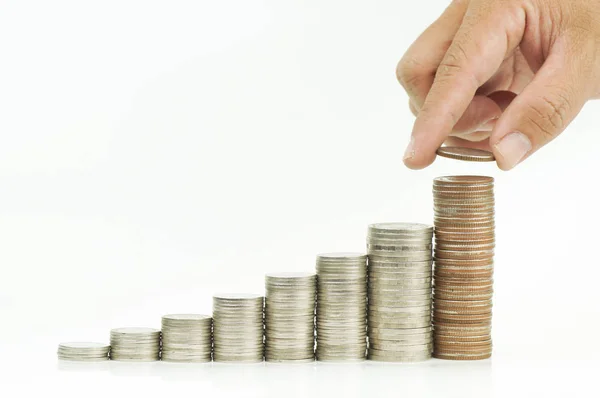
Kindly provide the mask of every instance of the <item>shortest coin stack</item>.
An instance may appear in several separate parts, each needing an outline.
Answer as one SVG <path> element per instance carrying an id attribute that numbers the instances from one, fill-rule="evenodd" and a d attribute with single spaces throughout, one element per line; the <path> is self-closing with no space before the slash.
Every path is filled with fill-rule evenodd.
<path id="1" fill-rule="evenodd" d="M 104 361 L 109 359 L 109 354 L 110 346 L 105 344 L 92 342 L 69 342 L 59 344 L 58 351 L 58 359 L 62 360 L 77 361 Z"/>
<path id="2" fill-rule="evenodd" d="M 146 362 L 159 360 L 160 354 L 160 330 L 151 328 L 135 327 L 129 327 L 125 328 L 119 328 L 111 330 L 110 334 L 111 348 L 110 359 L 120 361 Z"/>
<path id="3" fill-rule="evenodd" d="M 163 361 L 174 362 L 210 362 L 212 349 L 212 319 L 209 315 L 186 314 L 171 314 L 162 317 L 162 352 L 161 357 Z"/>
<path id="4" fill-rule="evenodd" d="M 314 361 L 315 321 L 316 277 L 314 273 L 288 273 L 268 273 L 265 278 L 266 289 L 265 306 L 265 359 L 270 362 L 307 362 Z"/>
<path id="5" fill-rule="evenodd" d="M 213 296 L 213 330 L 214 350 L 213 357 L 215 362 L 263 362 L 264 346 L 263 340 L 264 332 L 264 323 L 263 319 L 264 305 L 264 296 L 252 294 L 221 294 Z"/>

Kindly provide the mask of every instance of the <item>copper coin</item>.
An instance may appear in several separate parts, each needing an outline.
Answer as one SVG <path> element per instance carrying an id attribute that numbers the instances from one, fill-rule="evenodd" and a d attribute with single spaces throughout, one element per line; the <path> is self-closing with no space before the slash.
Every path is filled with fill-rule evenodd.
<path id="1" fill-rule="evenodd" d="M 495 197 L 489 194 L 483 195 L 477 195 L 467 194 L 467 190 L 463 195 L 458 195 L 454 194 L 450 195 L 441 195 L 437 193 L 434 193 L 434 203 L 447 204 L 451 205 L 454 204 L 495 204 Z"/>
<path id="2" fill-rule="evenodd" d="M 467 199 L 470 198 L 494 198 L 495 194 L 493 186 L 486 187 L 468 186 L 434 186 L 432 192 L 432 196 L 439 198 L 445 198 L 450 197 L 458 199 L 463 198 Z"/>
<path id="3" fill-rule="evenodd" d="M 491 333 L 486 333 L 478 334 L 474 333 L 454 334 L 448 334 L 440 333 L 436 330 L 433 337 L 434 341 L 443 342 L 466 342 L 464 343 L 472 342 L 476 342 L 487 341 L 491 339 Z"/>
<path id="4" fill-rule="evenodd" d="M 434 179 L 434 184 L 453 184 L 457 185 L 466 184 L 493 184 L 495 178 L 486 176 L 466 175 L 460 175 L 456 176 L 444 176 L 438 177 Z"/>
<path id="5" fill-rule="evenodd" d="M 440 293 L 442 295 L 446 293 L 451 294 L 484 294 L 488 294 L 493 293 L 493 285 L 490 283 L 486 285 L 482 284 L 478 286 L 471 284 L 467 283 L 461 284 L 443 283 L 439 281 L 435 281 L 435 283 L 433 287 L 434 291 L 438 294 L 438 299 L 445 299 L 440 297 L 439 298 Z"/>
<path id="6" fill-rule="evenodd" d="M 495 204 L 491 203 L 487 204 L 459 205 L 460 204 L 452 205 L 447 204 L 443 205 L 437 205 L 434 201 L 434 214 L 467 214 L 472 215 L 473 213 L 494 214 Z"/>
<path id="7" fill-rule="evenodd" d="M 483 214 L 476 214 L 472 212 L 460 213 L 454 212 L 453 214 L 441 212 L 436 208 L 434 212 L 434 218 L 435 232 L 434 237 L 437 237 L 439 232 L 460 233 L 467 233 L 471 234 L 479 232 L 493 232 L 495 225 L 495 216 L 493 213 Z"/>
<path id="8" fill-rule="evenodd" d="M 436 154 L 440 156 L 452 159 L 459 160 L 475 162 L 484 162 L 495 161 L 495 158 L 492 152 L 489 152 L 484 150 L 472 148 L 449 146 L 444 146 L 437 149 Z"/>
<path id="9" fill-rule="evenodd" d="M 494 264 L 493 259 L 486 259 L 487 263 L 476 263 L 468 262 L 462 265 L 455 263 L 447 263 L 446 260 L 448 259 L 436 259 L 434 269 L 434 273 L 439 270 L 448 271 L 459 271 L 480 272 L 489 271 L 494 269 Z"/>
<path id="10" fill-rule="evenodd" d="M 447 228 L 460 228 L 464 229 L 471 228 L 491 228 L 495 226 L 495 217 L 492 215 L 466 218 L 462 217 L 456 217 L 453 215 L 434 214 L 434 223 L 436 230 L 436 234 L 440 229 Z"/>
<path id="11" fill-rule="evenodd" d="M 440 232 L 441 233 L 436 234 L 436 238 L 435 242 L 434 249 L 437 248 L 438 244 L 444 244 L 442 243 L 450 244 L 454 243 L 463 245 L 464 246 L 478 244 L 486 244 L 495 243 L 495 237 L 494 232 L 483 233 L 479 234 L 470 234 L 458 233 L 452 234 Z"/>
<path id="12" fill-rule="evenodd" d="M 459 320 L 471 321 L 476 320 L 481 321 L 492 320 L 492 308 L 491 306 L 485 310 L 477 310 L 474 312 L 469 311 L 464 308 L 458 308 L 455 310 L 441 310 L 435 307 L 434 304 L 433 315 L 437 319 L 446 319 L 450 321 L 461 321 Z"/>
<path id="13" fill-rule="evenodd" d="M 484 245 L 488 245 L 495 244 L 495 237 L 491 236 L 487 237 L 479 237 L 479 239 L 475 239 L 463 241 L 464 240 L 455 239 L 451 237 L 450 238 L 443 236 L 439 236 L 436 240 L 436 247 L 442 244 L 452 244 L 464 246 Z"/>
<path id="14" fill-rule="evenodd" d="M 433 294 L 434 299 L 460 300 L 464 301 L 477 300 L 493 299 L 493 293 L 478 293 L 474 292 L 466 293 L 451 293 L 444 291 L 439 291 L 435 288 Z"/>
<path id="15" fill-rule="evenodd" d="M 451 289 L 442 289 L 438 287 L 434 287 L 434 301 L 437 300 L 467 301 L 476 301 L 492 299 L 493 295 L 492 289 L 481 290 L 459 291 L 454 291 Z"/>
<path id="16" fill-rule="evenodd" d="M 489 278 L 471 278 L 467 279 L 463 278 L 438 277 L 434 279 L 434 283 L 437 288 L 454 288 L 463 290 L 472 289 L 480 290 L 481 289 L 490 289 L 493 285 L 493 280 Z"/>
<path id="17" fill-rule="evenodd" d="M 444 314 L 449 315 L 470 315 L 487 314 L 492 312 L 493 307 L 492 305 L 482 306 L 478 306 L 469 307 L 467 306 L 450 308 L 452 307 L 442 307 L 438 305 L 434 302 L 434 313 L 439 313 L 442 317 Z"/>
<path id="18" fill-rule="evenodd" d="M 488 353 L 492 351 L 493 346 L 491 342 L 483 344 L 475 345 L 466 345 L 470 343 L 459 343 L 451 345 L 443 344 L 439 343 L 434 345 L 434 349 L 436 353 L 445 354 L 461 354 L 465 355 L 480 354 Z"/>
<path id="19" fill-rule="evenodd" d="M 474 235 L 458 234 L 441 234 L 441 233 L 436 236 L 436 242 L 459 242 L 472 243 L 480 241 L 495 241 L 495 237 L 494 233 Z"/>
<path id="20" fill-rule="evenodd" d="M 474 267 L 491 266 L 494 264 L 492 259 L 454 259 L 448 258 L 450 259 L 435 258 L 434 263 L 438 266 L 442 265 L 446 266 L 470 267 Z"/>
<path id="21" fill-rule="evenodd" d="M 455 278 L 472 279 L 470 278 L 476 279 L 491 278 L 494 273 L 494 269 L 493 265 L 475 267 L 471 266 L 463 267 L 449 266 L 441 264 L 436 265 L 434 272 L 433 271 L 434 278 L 441 277 Z"/>
<path id="22" fill-rule="evenodd" d="M 444 177 L 438 177 L 433 180 L 433 189 L 448 189 L 449 187 L 453 187 L 457 190 L 464 188 L 485 189 L 493 189 L 494 185 L 494 180 L 492 177 L 470 176 L 446 176 Z"/>
<path id="23" fill-rule="evenodd" d="M 433 352 L 432 357 L 437 359 L 452 360 L 483 360 L 488 359 L 490 358 L 492 354 L 491 352 L 479 355 L 469 355 L 449 354 L 439 353 Z"/>
<path id="24" fill-rule="evenodd" d="M 438 322 L 433 326 L 435 333 L 447 333 L 470 334 L 472 335 L 477 334 L 481 335 L 491 333 L 491 324 L 481 325 L 461 325 L 451 324 L 443 322 Z"/>
<path id="25" fill-rule="evenodd" d="M 472 278 L 450 277 L 436 277 L 435 282 L 438 286 L 442 285 L 475 286 L 479 287 L 486 286 L 493 286 L 493 279 L 489 278 Z"/>
<path id="26" fill-rule="evenodd" d="M 467 251 L 445 250 L 439 249 L 435 249 L 434 253 L 436 259 L 452 259 L 475 260 L 477 259 L 482 260 L 487 259 L 491 260 L 494 256 L 494 250 Z"/>
<path id="27" fill-rule="evenodd" d="M 455 278 L 458 277 L 465 279 L 474 278 L 472 279 L 493 278 L 493 270 L 483 271 L 479 271 L 459 270 L 461 271 L 454 270 L 440 269 L 436 269 L 436 271 L 434 274 L 434 278 L 445 277 Z"/>
<path id="28" fill-rule="evenodd" d="M 453 224 L 466 224 L 469 228 L 478 227 L 480 228 L 486 226 L 481 224 L 492 224 L 493 227 L 495 220 L 495 216 L 492 214 L 477 216 L 471 214 L 469 218 L 461 217 L 456 217 L 455 215 L 443 214 L 436 213 L 434 216 L 434 225 L 437 233 L 440 226 L 446 226 L 450 228 L 458 228 L 461 226 L 456 226 Z"/>
<path id="29" fill-rule="evenodd" d="M 440 314 L 434 311 L 433 318 L 433 322 L 441 321 L 450 323 L 473 324 L 480 324 L 486 322 L 491 322 L 492 318 L 492 313 L 482 314 L 460 314 L 456 315 L 448 314 Z"/>
<path id="30" fill-rule="evenodd" d="M 439 232 L 445 228 L 458 228 L 465 229 L 478 228 L 476 229 L 486 228 L 491 229 L 495 227 L 495 219 L 492 217 L 487 218 L 471 219 L 456 219 L 448 217 L 435 216 L 434 223 L 436 227 L 436 238 L 439 236 Z"/>
<path id="31" fill-rule="evenodd" d="M 434 349 L 434 355 L 454 356 L 455 358 L 460 357 L 468 357 L 472 358 L 481 356 L 491 354 L 492 350 L 492 346 L 486 347 L 482 347 L 476 350 L 466 349 L 452 349 L 445 347 L 439 347 L 435 346 Z"/>
<path id="32" fill-rule="evenodd" d="M 449 341 L 456 342 L 466 342 L 464 343 L 472 342 L 476 342 L 487 341 L 491 339 L 491 333 L 486 333 L 478 334 L 474 333 L 454 334 L 448 334 L 438 333 L 436 330 L 433 337 L 434 341 L 443 342 Z"/>
<path id="33" fill-rule="evenodd" d="M 434 218 L 441 217 L 451 218 L 451 219 L 437 222 L 435 236 L 436 238 L 440 233 L 472 235 L 494 233 L 495 225 L 495 218 L 493 217 L 479 215 L 471 217 L 456 217 L 456 215 L 444 215 L 435 213 Z M 481 218 L 486 218 L 486 220 L 482 222 Z"/>
<path id="34" fill-rule="evenodd" d="M 466 344 L 479 343 L 483 343 L 491 340 L 491 335 L 475 336 L 439 336 L 435 335 L 432 339 L 434 346 L 445 345 L 444 348 L 452 344 L 456 344 L 461 343 Z"/>
<path id="35" fill-rule="evenodd" d="M 465 342 L 472 341 L 485 341 L 491 339 L 491 331 L 485 332 L 484 333 L 478 332 L 469 331 L 461 333 L 448 333 L 438 329 L 436 324 L 436 329 L 434 333 L 434 338 L 442 340 L 451 340 L 455 341 L 464 340 Z"/>
<path id="36" fill-rule="evenodd" d="M 436 279 L 433 284 L 433 290 L 438 296 L 447 294 L 448 295 L 459 295 L 482 294 L 489 294 L 493 293 L 493 284 L 489 283 L 485 284 L 480 282 L 479 281 L 477 285 L 469 283 L 463 283 L 463 284 L 443 282 Z M 438 297 L 438 299 L 446 299 L 442 297 Z"/>
<path id="37" fill-rule="evenodd" d="M 436 225 L 436 233 L 446 230 L 452 233 L 461 232 L 465 233 L 484 232 L 491 229 L 493 233 L 493 225 L 489 226 L 477 226 L 473 224 L 483 220 L 484 219 L 488 222 L 495 221 L 495 217 L 493 212 L 479 214 L 471 212 L 464 214 L 445 214 L 434 210 L 434 218 L 445 218 L 450 219 L 447 221 L 453 221 L 458 225 L 454 226 L 450 225 Z M 466 227 L 461 224 L 467 224 Z M 473 231 L 470 229 L 476 229 Z"/>
<path id="38" fill-rule="evenodd" d="M 491 250 L 495 249 L 495 241 L 494 240 L 486 242 L 478 242 L 466 243 L 462 242 L 454 243 L 456 242 L 450 243 L 441 242 L 436 244 L 436 248 L 439 250 L 460 251 L 463 252 L 475 252 Z"/>
<path id="39" fill-rule="evenodd" d="M 433 185 L 432 194 L 434 197 L 443 198 L 449 197 L 456 198 L 494 198 L 495 194 L 493 185 L 487 186 L 475 186 L 471 185 L 453 186 L 447 186 Z"/>
<path id="40" fill-rule="evenodd" d="M 471 199 L 465 198 L 451 199 L 453 198 L 441 198 L 436 196 L 433 201 L 436 208 L 447 207 L 456 207 L 463 208 L 461 207 L 472 208 L 482 207 L 485 208 L 494 207 L 495 203 L 494 198 Z"/>
<path id="41" fill-rule="evenodd" d="M 440 341 L 438 345 L 439 348 L 452 349 L 456 348 L 462 350 L 480 349 L 484 347 L 487 348 L 492 347 L 492 340 L 490 336 L 486 340 L 478 341 L 470 341 L 466 342 L 450 341 L 451 340 L 445 341 Z"/>

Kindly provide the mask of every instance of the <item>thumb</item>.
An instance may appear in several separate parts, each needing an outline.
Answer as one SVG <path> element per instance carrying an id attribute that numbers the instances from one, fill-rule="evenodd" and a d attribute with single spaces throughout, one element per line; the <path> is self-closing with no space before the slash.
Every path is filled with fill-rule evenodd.
<path id="1" fill-rule="evenodd" d="M 551 141 L 561 133 L 577 115 L 590 97 L 589 89 L 586 85 L 585 69 L 577 57 L 569 56 L 567 52 L 560 49 L 561 45 L 557 43 L 543 65 L 529 85 L 510 104 L 497 122 L 490 138 L 490 145 L 497 160 L 498 167 L 503 170 L 510 170 L 539 149 Z"/>

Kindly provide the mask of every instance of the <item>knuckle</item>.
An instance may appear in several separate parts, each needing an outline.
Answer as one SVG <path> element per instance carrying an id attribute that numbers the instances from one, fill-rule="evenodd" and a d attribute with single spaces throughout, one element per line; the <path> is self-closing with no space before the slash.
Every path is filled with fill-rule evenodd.
<path id="1" fill-rule="evenodd" d="M 556 94 L 557 97 L 543 96 L 533 104 L 529 104 L 529 110 L 527 120 L 542 135 L 543 139 L 549 141 L 557 136 L 566 126 L 569 108 L 570 108 L 568 97 L 563 94 Z"/>
<path id="2" fill-rule="evenodd" d="M 419 111 L 415 105 L 412 100 L 409 100 L 409 108 L 411 112 L 414 116 L 418 116 L 419 112 Z"/>
<path id="3" fill-rule="evenodd" d="M 453 51 L 450 52 L 450 54 L 453 54 L 456 61 L 456 62 L 460 64 L 465 62 L 469 57 L 468 58 L 468 53 L 464 45 L 464 44 L 459 41 L 455 41 L 453 47 Z"/>
<path id="4" fill-rule="evenodd" d="M 420 68 L 420 64 L 415 60 L 411 58 L 403 58 L 398 64 L 396 70 L 396 76 L 399 83 L 407 90 L 409 90 L 416 86 L 421 79 Z"/>
<path id="5" fill-rule="evenodd" d="M 442 104 L 435 102 L 429 102 L 420 109 L 417 116 L 423 120 L 430 122 L 433 122 L 439 119 L 440 115 L 439 110 Z M 461 117 L 463 115 L 458 113 L 453 109 L 447 109 L 446 112 L 451 124 L 448 128 L 450 131 L 454 127 Z"/>
<path id="6" fill-rule="evenodd" d="M 461 66 L 454 62 L 454 60 L 450 57 L 446 57 L 439 66 L 436 73 L 436 80 L 444 80 L 452 78 L 461 73 L 462 69 Z"/>
<path id="7" fill-rule="evenodd" d="M 461 79 L 463 83 L 469 84 L 469 90 L 475 92 L 480 86 L 474 74 L 462 64 L 457 62 L 453 55 L 449 54 L 440 65 L 436 73 L 436 80 L 442 83 L 455 80 L 456 79 Z"/>
<path id="8" fill-rule="evenodd" d="M 436 77 L 439 80 L 451 80 L 457 78 L 459 78 L 471 85 L 470 89 L 477 90 L 480 85 L 477 78 L 469 66 L 470 61 L 468 56 L 469 52 L 463 42 L 465 40 L 454 40 L 437 70 Z"/>

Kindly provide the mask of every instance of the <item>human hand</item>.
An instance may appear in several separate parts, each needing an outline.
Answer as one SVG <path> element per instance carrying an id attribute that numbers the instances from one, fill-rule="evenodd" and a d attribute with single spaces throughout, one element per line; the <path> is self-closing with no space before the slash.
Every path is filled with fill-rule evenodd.
<path id="1" fill-rule="evenodd" d="M 397 78 L 410 97 L 409 106 L 416 116 L 411 139 L 404 157 L 405 164 L 412 169 L 423 169 L 434 161 L 436 149 L 444 144 L 486 149 L 494 153 L 499 168 L 508 171 L 560 134 L 574 118 L 588 100 L 600 97 L 600 0 L 454 0 L 439 19 L 423 32 L 402 58 L 397 67 Z"/>

